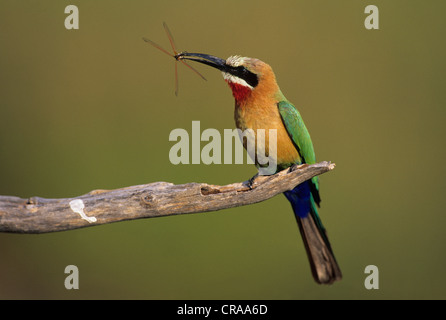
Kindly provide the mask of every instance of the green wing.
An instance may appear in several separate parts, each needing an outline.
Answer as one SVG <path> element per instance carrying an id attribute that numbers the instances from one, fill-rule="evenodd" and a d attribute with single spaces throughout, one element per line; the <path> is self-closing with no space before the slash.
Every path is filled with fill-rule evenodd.
<path id="1" fill-rule="evenodd" d="M 310 135 L 298 110 L 288 101 L 280 101 L 278 104 L 278 109 L 285 127 L 296 147 L 302 159 L 302 163 L 312 164 L 316 163 L 316 159 L 314 150 Z M 320 201 L 319 193 L 318 176 L 312 178 L 312 193 L 315 201 L 318 205 Z"/>
<path id="2" fill-rule="evenodd" d="M 285 127 L 297 148 L 300 155 L 303 159 L 303 163 L 313 164 L 316 163 L 315 155 L 311 138 L 307 129 L 300 114 L 296 108 L 292 104 L 287 101 L 279 101 L 278 106 L 279 112 L 282 118 Z"/>

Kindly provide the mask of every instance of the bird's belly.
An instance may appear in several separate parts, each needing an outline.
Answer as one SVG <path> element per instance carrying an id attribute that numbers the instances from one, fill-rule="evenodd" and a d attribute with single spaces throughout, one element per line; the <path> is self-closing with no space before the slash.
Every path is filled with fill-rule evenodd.
<path id="1" fill-rule="evenodd" d="M 260 114 L 257 112 L 252 112 L 240 108 L 236 108 L 235 115 L 235 119 L 237 128 L 244 132 L 246 129 L 252 129 L 254 134 L 257 153 L 262 152 L 267 156 L 272 156 L 274 155 L 269 155 L 270 143 L 274 141 L 270 138 L 269 130 L 274 129 L 276 130 L 277 143 L 276 146 L 276 157 L 279 168 L 284 168 L 290 166 L 295 163 L 301 163 L 301 158 L 296 148 L 284 126 L 279 113 L 273 111 L 268 114 Z M 261 134 L 259 135 L 259 129 L 263 129 L 265 133 L 263 138 Z M 243 143 L 246 150 L 246 139 Z M 257 159 L 255 160 L 256 164 L 258 164 Z"/>

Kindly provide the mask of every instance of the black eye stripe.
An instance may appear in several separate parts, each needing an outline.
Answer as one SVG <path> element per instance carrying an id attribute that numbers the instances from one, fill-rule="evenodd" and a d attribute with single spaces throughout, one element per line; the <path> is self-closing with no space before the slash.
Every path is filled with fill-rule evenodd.
<path id="1" fill-rule="evenodd" d="M 246 81 L 250 86 L 255 87 L 258 85 L 258 79 L 257 75 L 248 70 L 243 66 L 240 66 L 236 67 L 231 67 L 229 71 L 229 73 Z"/>

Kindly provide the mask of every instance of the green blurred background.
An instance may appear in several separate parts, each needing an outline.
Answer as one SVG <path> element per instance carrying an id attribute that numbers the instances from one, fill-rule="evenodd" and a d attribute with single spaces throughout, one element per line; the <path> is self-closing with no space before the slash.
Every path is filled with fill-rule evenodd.
<path id="1" fill-rule="evenodd" d="M 221 1 L 20 1 L 0 1 L 0 195 L 37 196 L 52 198 L 77 196 L 98 188 L 109 189 L 158 181 L 224 184 L 245 180 L 256 172 L 252 165 L 171 165 L 168 155 L 173 142 L 167 141 L 170 131 L 176 128 L 190 129 L 192 120 L 201 120 L 201 128 L 233 128 L 233 97 L 218 71 L 199 65 L 195 66 L 209 79 L 206 83 L 180 64 L 180 97 L 174 95 L 174 61 L 141 40 L 144 36 L 170 48 L 161 23 L 167 21 L 180 50 L 203 52 L 223 57 L 236 54 L 260 58 L 272 65 L 284 95 L 298 107 L 312 135 L 318 159 L 336 162 L 336 170 L 321 176 L 322 217 L 345 278 L 331 287 L 315 285 L 289 203 L 281 195 L 262 203 L 217 212 L 132 221 L 56 233 L 37 235 L 0 234 L 0 298 L 5 299 L 122 299 L 446 299 L 445 206 L 445 151 L 446 119 L 445 60 L 445 1 Z M 80 268 L 80 290 L 66 290 L 64 268 L 71 263 Z M 380 290 L 366 290 L 364 268 L 372 263 L 380 269 Z M 80 30 L 66 30 L 64 8 L 71 3 L 79 6 Z M 366 30 L 364 8 L 371 3 L 380 9 L 380 30 Z"/>

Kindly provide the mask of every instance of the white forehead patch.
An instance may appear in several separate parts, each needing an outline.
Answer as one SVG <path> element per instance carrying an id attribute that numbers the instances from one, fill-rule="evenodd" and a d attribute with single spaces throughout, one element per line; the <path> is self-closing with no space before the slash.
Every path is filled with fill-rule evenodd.
<path id="1" fill-rule="evenodd" d="M 254 88 L 245 81 L 245 80 L 226 72 L 222 72 L 223 77 L 225 81 L 242 85 L 251 89 L 253 89 Z M 234 55 L 235 56 L 231 56 L 226 60 L 226 64 L 232 66 L 232 67 L 236 67 L 244 65 L 247 58 L 242 56 Z"/>
<path id="2" fill-rule="evenodd" d="M 240 66 L 244 64 L 247 58 L 237 55 L 233 55 L 235 56 L 229 56 L 231 57 L 227 58 L 226 63 L 227 64 L 231 66 L 236 67 Z"/>

